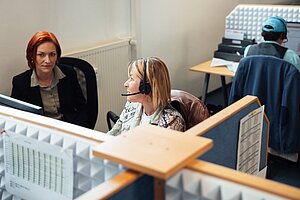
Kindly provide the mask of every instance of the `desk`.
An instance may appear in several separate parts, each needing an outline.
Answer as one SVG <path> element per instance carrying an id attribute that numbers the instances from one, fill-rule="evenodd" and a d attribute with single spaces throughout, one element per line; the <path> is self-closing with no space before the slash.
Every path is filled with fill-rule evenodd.
<path id="1" fill-rule="evenodd" d="M 203 102 L 206 103 L 206 99 L 208 87 L 210 76 L 211 74 L 215 75 L 219 75 L 221 78 L 222 88 L 224 99 L 224 103 L 226 107 L 228 104 L 228 96 L 227 92 L 226 85 L 225 77 L 234 77 L 234 72 L 231 71 L 225 66 L 211 67 L 211 60 L 205 62 L 190 68 L 191 71 L 205 73 L 205 78 L 203 86 L 202 99 Z"/>

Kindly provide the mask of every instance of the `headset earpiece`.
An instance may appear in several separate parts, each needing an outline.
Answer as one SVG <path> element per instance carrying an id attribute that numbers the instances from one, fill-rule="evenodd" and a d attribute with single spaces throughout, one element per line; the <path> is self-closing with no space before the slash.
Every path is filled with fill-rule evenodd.
<path id="1" fill-rule="evenodd" d="M 149 83 L 147 81 L 147 59 L 144 59 L 143 65 L 144 73 L 142 81 L 140 83 L 139 90 L 142 94 L 146 94 L 146 95 L 150 93 L 151 91 L 151 87 Z"/>
<path id="2" fill-rule="evenodd" d="M 282 18 L 275 16 L 276 17 L 272 17 L 278 20 L 283 24 L 284 28 L 284 30 L 285 30 L 283 34 L 283 38 L 284 40 L 287 39 L 287 27 L 286 23 Z"/>

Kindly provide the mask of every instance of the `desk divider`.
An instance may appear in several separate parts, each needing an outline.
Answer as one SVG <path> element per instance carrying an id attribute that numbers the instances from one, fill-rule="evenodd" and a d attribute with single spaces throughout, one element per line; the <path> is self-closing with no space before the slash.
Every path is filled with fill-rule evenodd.
<path id="1" fill-rule="evenodd" d="M 3 144 L 4 132 L 9 132 L 9 133 L 28 137 L 38 141 L 45 146 L 48 144 L 66 149 L 70 149 L 73 153 L 73 174 L 74 178 L 73 183 L 73 198 L 76 198 L 89 190 L 119 174 L 125 170 L 120 164 L 114 163 L 108 160 L 95 157 L 92 154 L 92 148 L 101 142 L 93 140 L 83 137 L 78 137 L 55 129 L 55 128 L 44 127 L 34 123 L 30 123 L 26 121 L 22 121 L 17 119 L 0 114 L 0 129 L 2 133 L 0 136 L 1 143 L 0 150 L 1 153 L 0 160 L 1 171 L 0 175 L 2 188 L 4 188 L 0 194 L 3 199 L 17 198 L 16 194 L 10 194 L 5 188 L 5 167 L 4 163 L 5 151 Z M 29 168 L 29 164 L 34 164 L 34 160 L 39 160 L 41 160 L 36 157 L 34 152 L 40 153 L 46 156 L 45 161 L 46 162 L 50 161 L 50 165 L 49 173 L 51 170 L 51 156 L 49 161 L 48 156 L 37 149 L 24 148 L 28 150 L 22 155 L 23 165 L 28 161 L 28 166 L 23 169 Z M 34 177 L 29 183 L 41 187 Z M 25 154 L 32 151 L 34 159 L 31 159 L 32 156 Z M 54 184 L 49 179 L 43 181 L 49 181 L 49 187 Z M 13 159 L 16 160 L 16 154 L 12 154 Z M 50 118 L 42 117 L 46 122 Z M 20 171 L 26 175 L 27 171 L 21 170 Z M 41 188 L 47 191 L 48 188 Z M 17 177 L 23 179 L 18 174 Z M 6 109 L 4 106 L 1 110 Z M 11 109 L 11 111 L 16 112 L 15 110 Z M 40 173 L 38 171 L 36 169 L 36 173 Z M 34 172 L 35 169 L 30 170 Z M 44 170 L 43 173 L 47 173 Z M 35 191 L 29 191 L 33 193 Z M 65 196 L 61 197 L 65 199 Z M 44 167 L 48 169 L 45 165 Z M 29 199 L 34 199 L 33 197 Z"/>
<path id="2" fill-rule="evenodd" d="M 46 142 L 53 145 L 68 145 L 74 152 L 75 161 L 80 159 L 81 169 L 85 169 L 84 163 L 109 173 L 99 182 L 91 187 L 86 187 L 85 180 L 91 182 L 99 176 L 90 174 L 89 178 L 82 180 L 80 193 L 73 195 L 77 200 L 90 199 L 111 199 L 115 200 L 124 199 L 176 199 L 198 199 L 202 198 L 209 199 L 280 199 L 284 198 L 293 199 L 300 199 L 300 190 L 296 188 L 232 170 L 218 165 L 194 159 L 211 148 L 211 140 L 198 136 L 224 125 L 222 124 L 233 117 L 228 110 L 222 111 L 217 115 L 202 122 L 193 128 L 183 133 L 157 127 L 145 126 L 133 129 L 130 136 L 125 134 L 128 140 L 127 145 L 121 138 L 117 138 L 95 131 L 48 118 L 8 108 L 0 108 L 0 130 L 9 130 L 35 138 L 41 142 Z M 133 154 L 133 159 L 126 160 L 125 154 L 130 157 L 133 152 L 125 147 L 141 140 L 145 146 L 145 142 L 155 142 L 154 148 L 148 148 L 138 146 L 137 150 L 143 149 L 139 154 L 150 154 L 158 156 L 146 158 L 141 155 L 137 156 Z M 258 107 L 255 97 L 246 97 L 233 105 L 237 106 L 232 111 L 237 119 L 239 112 L 246 112 L 245 107 L 250 109 Z M 1 199 L 15 199 L 22 198 L 7 193 L 3 184 L 5 172 L 1 169 Z M 125 150 L 118 158 L 117 151 L 110 155 L 108 151 L 101 152 L 104 149 L 111 150 L 121 142 L 125 146 L 118 150 Z M 159 155 L 166 146 L 178 153 L 178 158 L 167 155 Z M 156 173 L 157 168 L 151 169 L 151 162 L 155 165 L 169 166 L 168 170 Z M 0 166 L 4 166 L 2 149 L 0 158 Z M 74 170 L 74 175 L 82 173 Z M 148 137 L 140 138 L 145 133 Z M 78 161 L 74 168 L 78 169 Z M 81 182 L 78 178 L 74 183 Z M 141 161 L 146 161 L 144 167 Z M 169 141 L 172 146 L 167 146 Z M 140 164 L 135 167 L 135 162 Z M 94 155 L 91 154 L 94 148 Z M 191 141 L 192 137 L 196 141 Z"/>
<path id="3" fill-rule="evenodd" d="M 242 99 L 234 104 L 231 105 L 222 110 L 221 112 L 217 113 L 206 120 L 187 131 L 188 134 L 197 135 L 209 138 L 214 141 L 214 147 L 208 152 L 199 158 L 199 159 L 225 166 L 236 170 L 238 145 L 240 120 L 249 113 L 254 110 L 261 106 L 261 105 L 257 97 L 251 96 L 247 96 Z M 259 170 L 263 170 L 267 165 L 267 152 L 268 142 L 269 126 L 269 122 L 266 115 L 264 115 L 262 132 L 261 141 L 261 150 L 260 159 Z"/>
<path id="4" fill-rule="evenodd" d="M 300 10 L 300 5 L 285 5 L 263 4 L 240 4 L 235 7 L 226 17 L 225 24 L 225 29 L 241 30 L 245 30 L 245 37 L 251 40 L 255 39 L 256 42 L 260 42 L 264 40 L 260 33 L 263 24 L 269 17 L 274 16 L 279 16 L 283 18 L 288 22 L 299 22 L 300 20 L 299 16 Z"/>

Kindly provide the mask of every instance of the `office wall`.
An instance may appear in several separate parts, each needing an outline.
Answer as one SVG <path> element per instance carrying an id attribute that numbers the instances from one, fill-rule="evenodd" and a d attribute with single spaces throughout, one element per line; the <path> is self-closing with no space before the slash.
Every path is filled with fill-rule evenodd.
<path id="1" fill-rule="evenodd" d="M 188 68 L 211 58 L 224 33 L 225 17 L 238 3 L 278 3 L 284 1 L 272 0 L 249 1 L 243 0 L 193 0 L 186 1 L 178 0 L 95 0 L 56 0 L 50 1 L 28 0 L 0 0 L 0 65 L 1 69 L 0 78 L 0 93 L 10 94 L 11 88 L 11 80 L 13 76 L 27 69 L 25 54 L 26 45 L 31 36 L 38 30 L 49 30 L 56 34 L 63 49 L 63 53 L 89 46 L 110 38 L 132 35 L 136 37 L 137 43 L 137 57 L 158 56 L 165 60 L 169 67 L 172 80 L 173 88 L 186 90 L 198 96 L 202 93 L 203 74 L 188 71 Z M 220 86 L 219 77 L 211 77 L 210 91 Z"/>
<path id="2" fill-rule="evenodd" d="M 0 76 L 0 93 L 6 94 L 10 94 L 11 86 L 11 80 L 13 76 L 27 69 L 25 54 L 27 43 L 33 34 L 40 30 L 47 30 L 55 33 L 61 44 L 64 53 L 66 52 L 92 45 L 96 43 L 109 38 L 126 36 L 130 35 L 130 0 L 54 0 L 50 1 L 28 0 L 0 0 L 0 65 L 1 69 Z"/>
<path id="3" fill-rule="evenodd" d="M 223 34 L 224 36 L 225 18 L 235 6 L 241 3 L 248 4 L 254 3 L 265 4 L 279 3 L 286 1 L 266 0 L 212 0 L 191 0 L 187 1 L 177 0 L 166 0 L 162 1 L 156 0 L 142 0 L 137 2 L 136 14 L 137 18 L 136 26 L 136 30 L 138 41 L 138 57 L 143 57 L 155 55 L 160 57 L 165 60 L 169 67 L 170 71 L 173 88 L 182 89 L 188 91 L 197 96 L 202 95 L 202 87 L 204 75 L 200 73 L 192 72 L 188 70 L 191 67 L 212 58 L 213 52 L 221 41 Z M 211 76 L 209 91 L 220 87 L 220 78 L 215 76 Z"/>
<path id="4" fill-rule="evenodd" d="M 212 58 L 213 53 L 224 34 L 225 16 L 238 4 L 238 0 L 227 0 L 225 4 L 223 0 L 206 1 L 194 0 L 185 1 L 179 0 L 166 0 L 162 1 L 156 0 L 149 1 L 145 0 L 141 0 L 137 5 L 137 16 L 140 16 L 137 21 L 136 29 L 138 41 L 138 57 L 145 56 L 157 56 L 163 58 L 169 67 L 172 81 L 172 87 L 185 90 L 199 96 L 202 90 L 203 74 L 188 71 L 188 69 L 195 65 Z M 218 77 L 212 77 L 210 88 L 219 87 L 219 81 Z"/>

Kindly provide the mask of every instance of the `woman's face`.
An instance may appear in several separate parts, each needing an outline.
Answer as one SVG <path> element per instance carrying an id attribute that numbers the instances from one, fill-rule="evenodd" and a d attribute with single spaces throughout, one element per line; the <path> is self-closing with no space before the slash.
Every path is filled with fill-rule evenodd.
<path id="1" fill-rule="evenodd" d="M 132 67 L 131 71 L 130 72 L 128 80 L 124 83 L 124 86 L 127 91 L 128 94 L 136 93 L 139 92 L 139 88 L 141 80 L 137 75 L 138 73 L 136 67 Z M 142 98 L 140 97 L 144 94 L 137 94 L 135 95 L 127 96 L 127 101 L 132 102 L 139 102 L 141 103 Z"/>
<path id="2" fill-rule="evenodd" d="M 52 73 L 53 69 L 56 64 L 57 58 L 57 54 L 55 45 L 51 42 L 46 42 L 41 44 L 37 47 L 37 51 L 35 61 L 35 65 L 36 73 L 39 75 L 43 74 Z"/>

